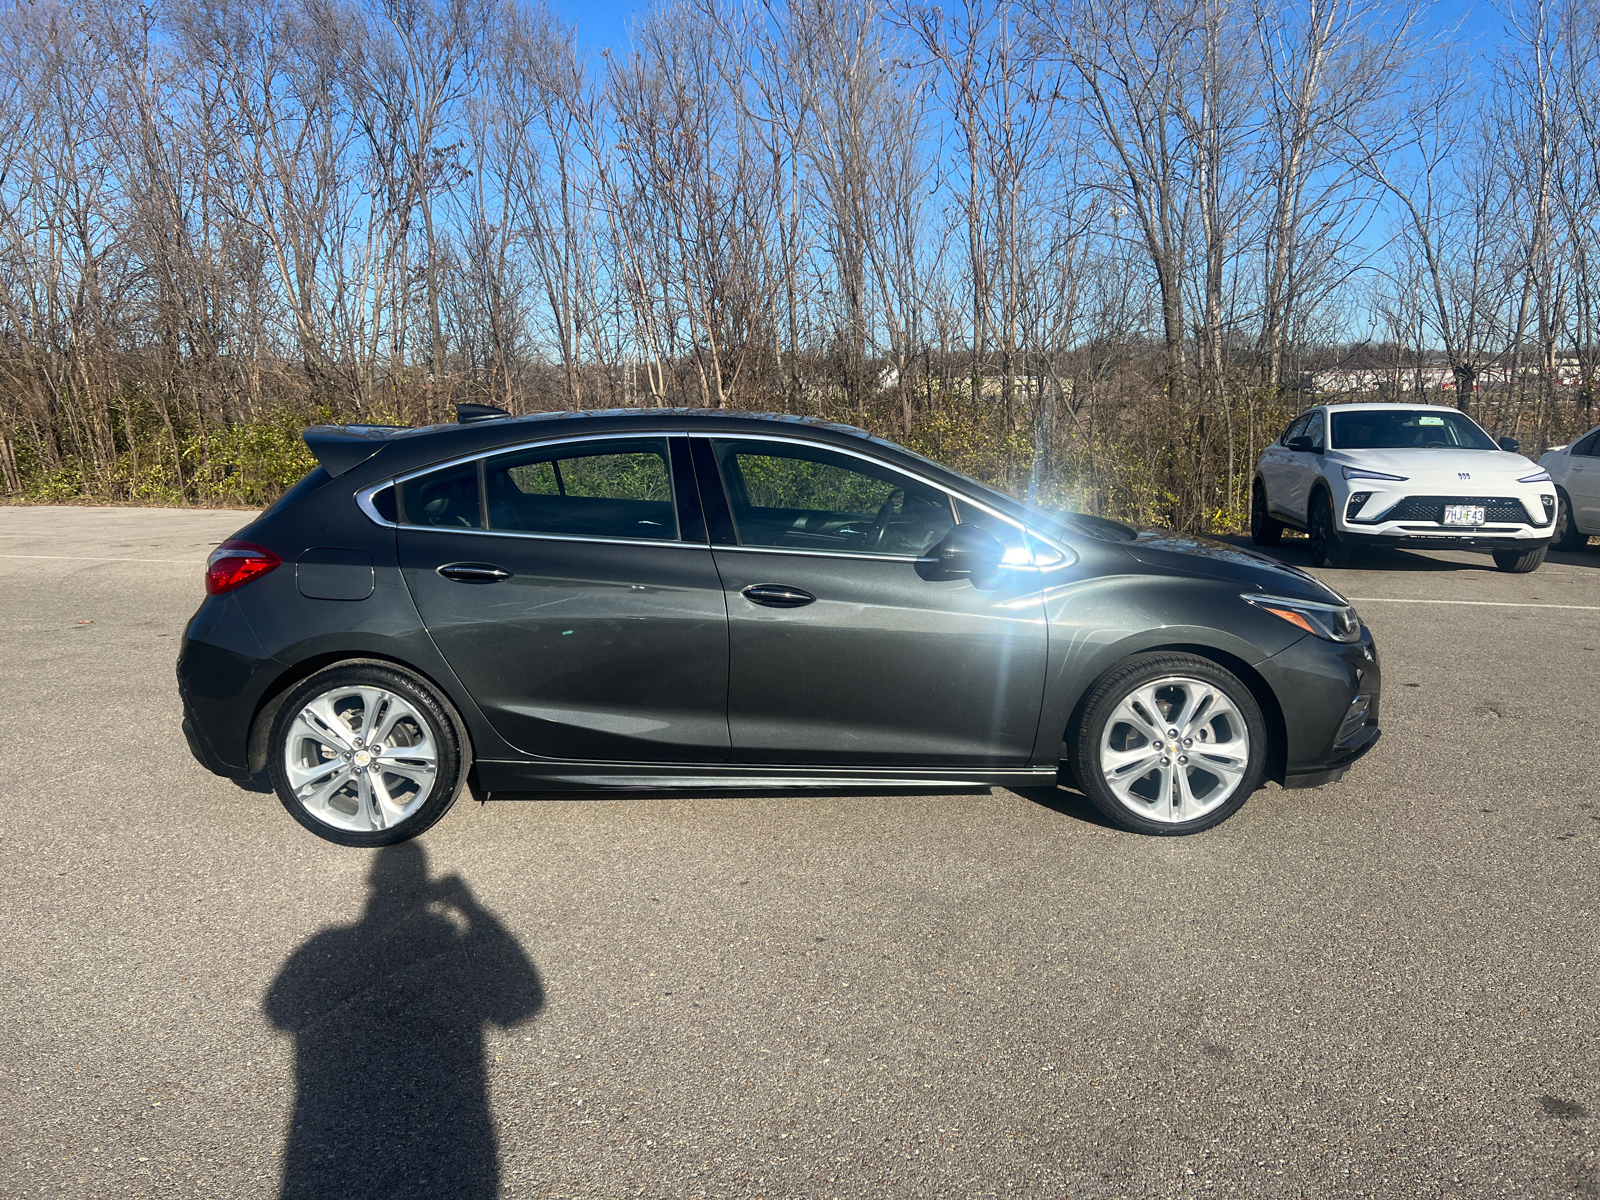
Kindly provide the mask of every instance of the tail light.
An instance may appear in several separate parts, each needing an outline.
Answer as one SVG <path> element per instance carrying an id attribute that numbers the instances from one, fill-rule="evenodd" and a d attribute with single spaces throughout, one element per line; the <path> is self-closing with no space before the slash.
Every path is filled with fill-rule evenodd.
<path id="1" fill-rule="evenodd" d="M 218 547 L 207 559 L 205 582 L 207 595 L 220 595 L 238 588 L 252 579 L 269 572 L 281 564 L 282 559 L 271 551 L 247 541 L 230 539 Z"/>

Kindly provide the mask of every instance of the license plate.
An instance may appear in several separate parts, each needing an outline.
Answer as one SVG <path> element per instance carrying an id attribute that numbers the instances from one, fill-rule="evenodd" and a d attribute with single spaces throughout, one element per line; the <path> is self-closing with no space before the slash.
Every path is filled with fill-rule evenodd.
<path id="1" fill-rule="evenodd" d="M 1447 505 L 1444 509 L 1443 524 L 1449 526 L 1475 526 L 1482 525 L 1485 520 L 1485 510 L 1484 506 L 1458 505 Z"/>

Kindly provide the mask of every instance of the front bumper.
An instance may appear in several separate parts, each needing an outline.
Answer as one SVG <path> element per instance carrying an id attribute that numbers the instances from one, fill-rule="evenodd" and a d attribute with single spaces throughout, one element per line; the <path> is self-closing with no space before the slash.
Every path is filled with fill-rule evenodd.
<path id="1" fill-rule="evenodd" d="M 1498 487 L 1490 494 L 1392 492 L 1364 483 L 1349 485 L 1348 495 L 1335 509 L 1335 528 L 1341 542 L 1354 545 L 1424 548 L 1474 547 L 1478 548 L 1517 547 L 1528 550 L 1551 540 L 1557 507 L 1554 489 L 1542 484 L 1538 487 Z M 1484 507 L 1485 522 L 1478 526 L 1445 526 L 1443 513 L 1447 505 L 1472 505 Z"/>
<path id="2" fill-rule="evenodd" d="M 1340 530 L 1338 535 L 1340 543 L 1360 547 L 1419 549 L 1510 549 L 1529 551 L 1550 543 L 1551 530 L 1530 529 L 1503 533 L 1467 532 L 1455 533 L 1408 531 L 1381 533 Z"/>
<path id="3" fill-rule="evenodd" d="M 1316 770 L 1286 773 L 1283 785 L 1286 789 L 1299 789 L 1316 787 L 1341 780 L 1351 766 L 1375 747 L 1381 736 L 1381 732 L 1375 722 L 1368 726 L 1352 744 L 1346 748 L 1346 753 L 1333 763 Z"/>
<path id="4" fill-rule="evenodd" d="M 1308 635 L 1256 666 L 1278 700 L 1284 723 L 1285 745 L 1279 773 L 1274 773 L 1287 788 L 1312 787 L 1337 780 L 1378 742 L 1382 681 L 1377 651 L 1369 630 L 1364 625 L 1360 641 L 1343 645 Z"/>

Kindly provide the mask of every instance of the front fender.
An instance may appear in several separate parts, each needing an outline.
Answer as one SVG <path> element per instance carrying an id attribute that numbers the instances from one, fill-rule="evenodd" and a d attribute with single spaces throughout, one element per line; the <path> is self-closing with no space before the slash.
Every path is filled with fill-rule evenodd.
<path id="1" fill-rule="evenodd" d="M 1036 765 L 1058 761 L 1064 756 L 1062 744 L 1077 711 L 1095 683 L 1124 659 L 1148 651 L 1180 649 L 1214 658 L 1226 665 L 1238 664 L 1260 679 L 1254 668 L 1306 636 L 1291 625 L 1242 601 L 1237 583 L 1185 576 L 1132 573 L 1100 578 L 1062 579 L 1046 583 L 1044 594 L 1050 641 L 1043 705 L 1033 759 Z M 1275 694 L 1268 707 L 1278 707 Z"/>

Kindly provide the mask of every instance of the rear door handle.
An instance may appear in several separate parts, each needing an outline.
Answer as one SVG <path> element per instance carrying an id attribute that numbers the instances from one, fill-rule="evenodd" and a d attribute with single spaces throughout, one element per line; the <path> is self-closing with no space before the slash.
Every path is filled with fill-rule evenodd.
<path id="1" fill-rule="evenodd" d="M 511 573 L 491 564 L 475 563 L 452 563 L 437 568 L 437 573 L 443 577 L 458 582 L 478 584 L 495 583 L 511 578 Z"/>
<path id="2" fill-rule="evenodd" d="M 803 606 L 813 603 L 816 597 L 801 589 L 786 585 L 764 584 L 756 584 L 745 587 L 741 593 L 746 599 L 754 603 L 770 607 L 790 608 Z"/>

